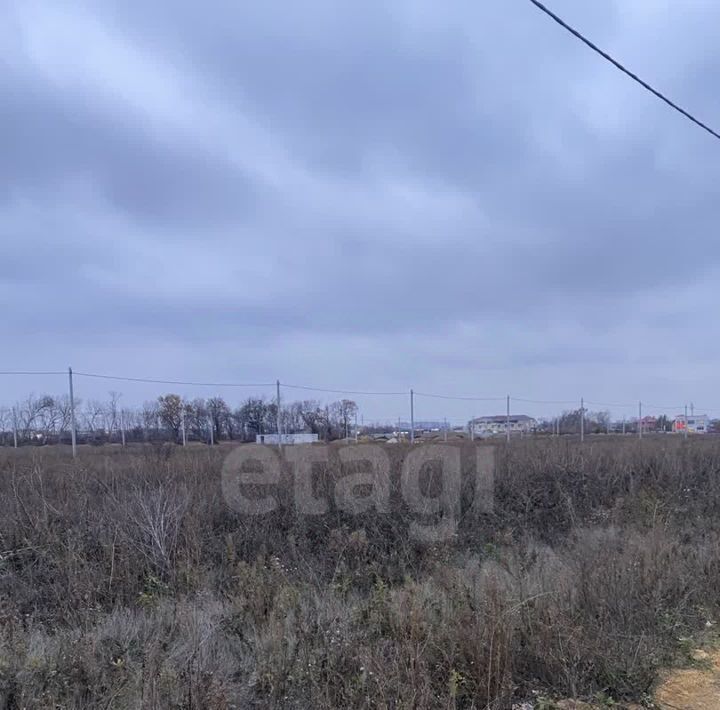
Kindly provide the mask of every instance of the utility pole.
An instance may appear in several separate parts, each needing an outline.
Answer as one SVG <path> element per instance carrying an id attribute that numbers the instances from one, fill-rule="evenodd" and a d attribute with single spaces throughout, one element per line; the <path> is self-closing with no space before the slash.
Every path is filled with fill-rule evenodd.
<path id="1" fill-rule="evenodd" d="M 414 443 L 415 426 L 414 421 L 414 393 L 413 389 L 410 389 L 410 422 L 411 426 L 410 437 L 410 444 Z"/>
<path id="2" fill-rule="evenodd" d="M 687 439 L 688 435 L 688 409 L 687 405 L 685 405 L 684 412 L 685 412 L 684 421 L 684 438 Z"/>
<path id="3" fill-rule="evenodd" d="M 14 448 L 17 449 L 18 447 L 17 423 L 17 412 L 14 406 L 12 411 L 13 415 L 13 430 Z"/>
<path id="4" fill-rule="evenodd" d="M 71 413 L 71 432 L 72 454 L 74 459 L 76 456 L 76 424 L 75 411 L 72 368 L 68 366 L 69 386 L 70 407 Z"/>
<path id="5" fill-rule="evenodd" d="M 506 441 L 509 445 L 510 439 L 510 397 L 511 396 L 507 395 L 506 400 Z"/>
<path id="6" fill-rule="evenodd" d="M 120 421 L 121 439 L 121 443 L 122 447 L 126 447 L 126 438 L 124 420 L 124 416 L 122 408 L 119 413 L 120 415 Z"/>
<path id="7" fill-rule="evenodd" d="M 208 415 L 209 435 L 209 440 L 210 446 L 214 446 L 214 425 L 213 420 L 211 415 Z"/>
<path id="8" fill-rule="evenodd" d="M 584 412 L 584 398 L 581 398 L 580 417 L 580 442 L 584 442 L 585 427 Z"/>
<path id="9" fill-rule="evenodd" d="M 276 425 L 278 436 L 278 446 L 281 451 L 282 449 L 282 443 L 281 420 L 281 402 L 280 383 L 279 378 L 276 382 L 276 407 L 277 411 L 276 416 Z"/>
<path id="10" fill-rule="evenodd" d="M 643 428 L 642 411 L 642 402 L 640 401 L 638 405 L 638 411 L 639 415 L 638 420 L 638 439 L 642 439 Z"/>

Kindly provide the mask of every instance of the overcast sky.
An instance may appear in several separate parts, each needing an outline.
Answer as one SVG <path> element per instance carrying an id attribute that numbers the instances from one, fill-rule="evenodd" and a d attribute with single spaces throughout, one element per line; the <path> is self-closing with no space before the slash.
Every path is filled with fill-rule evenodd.
<path id="1" fill-rule="evenodd" d="M 150 378 L 246 382 L 282 381 L 329 388 L 404 391 L 553 400 L 649 403 L 672 406 L 691 401 L 720 410 L 718 310 L 720 143 L 672 111 L 571 37 L 525 0 L 240 2 L 4 0 L 0 25 L 0 291 L 4 319 L 1 369 L 66 369 Z M 548 0 L 554 10 L 705 121 L 720 128 L 720 3 L 706 0 Z M 113 388 L 135 403 L 173 388 L 83 380 L 75 384 L 80 397 L 99 397 Z M 417 417 L 463 418 L 505 406 L 421 399 Z M 32 391 L 63 392 L 63 378 L 1 378 L 5 403 Z M 358 398 L 368 419 L 406 417 L 406 397 Z M 517 404 L 524 411 L 541 414 L 561 407 Z M 234 402 L 251 392 L 222 390 Z M 185 387 L 183 395 L 216 394 Z"/>

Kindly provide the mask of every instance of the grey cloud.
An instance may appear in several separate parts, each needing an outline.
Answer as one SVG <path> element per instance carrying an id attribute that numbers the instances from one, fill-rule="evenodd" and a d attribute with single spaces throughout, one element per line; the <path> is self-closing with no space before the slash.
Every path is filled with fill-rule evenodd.
<path id="1" fill-rule="evenodd" d="M 86 184 L 89 190 L 97 191 L 110 209 L 139 220 L 157 224 L 214 227 L 231 222 L 237 224 L 251 216 L 263 196 L 263 187 L 254 183 L 234 166 L 210 156 L 189 149 L 181 143 L 160 143 L 150 135 L 145 127 L 106 106 L 95 106 L 76 95 L 64 95 L 18 77 L 12 84 L 4 86 L 3 135 L 0 139 L 3 161 L 0 167 L 0 200 L 30 194 L 40 199 L 58 192 L 68 181 Z"/>
<path id="2" fill-rule="evenodd" d="M 222 342 L 261 344 L 277 356 L 290 341 L 365 338 L 386 347 L 434 353 L 433 373 L 472 361 L 470 355 L 434 352 L 434 345 L 468 324 L 497 334 L 487 360 L 520 368 L 589 360 L 620 365 L 627 356 L 625 344 L 598 340 L 637 323 L 650 333 L 638 347 L 660 350 L 674 326 L 690 338 L 701 325 L 688 326 L 687 304 L 671 316 L 650 305 L 640 316 L 633 302 L 653 302 L 656 292 L 683 294 L 720 267 L 720 243 L 713 239 L 720 170 L 712 140 L 603 63 L 524 3 L 399 4 L 368 3 L 350 8 L 310 0 L 289 7 L 220 3 L 213 12 L 192 3 L 63 3 L 64 11 L 89 13 L 115 37 L 174 68 L 185 93 L 178 111 L 204 99 L 191 91 L 202 86 L 218 103 L 197 116 L 230 115 L 228 133 L 216 132 L 216 125 L 194 125 L 203 142 L 166 134 L 109 94 L 55 84 L 20 50 L 0 72 L 3 95 L 0 176 L 0 279 L 13 295 L 7 324 L 18 339 L 41 331 L 50 343 L 83 343 L 83 355 L 92 361 L 94 339 L 120 339 L 141 354 L 161 345 L 209 349 Z M 686 69 L 657 79 L 664 89 L 719 123 L 718 103 L 708 90 L 720 70 L 720 52 L 695 41 L 720 14 L 715 8 L 689 15 L 677 36 L 641 37 L 617 4 L 601 8 L 557 0 L 557 9 L 610 47 L 633 48 L 631 59 L 650 69 L 662 46 L 676 46 Z M 231 120 L 249 121 L 283 159 L 273 181 L 261 170 L 267 157 Z M 523 352 L 515 352 L 509 326 L 536 331 Z M 403 200 L 403 189 L 438 199 L 436 208 Z M 327 367 L 328 380 L 343 379 L 342 367 Z M 715 336 L 703 352 L 720 352 Z M 603 108 L 622 119 L 603 122 Z"/>

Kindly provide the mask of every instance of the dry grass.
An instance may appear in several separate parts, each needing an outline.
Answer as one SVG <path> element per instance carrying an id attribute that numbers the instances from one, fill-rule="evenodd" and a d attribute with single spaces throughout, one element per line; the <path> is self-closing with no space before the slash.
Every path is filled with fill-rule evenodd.
<path id="1" fill-rule="evenodd" d="M 495 510 L 480 516 L 465 515 L 453 544 L 420 547 L 408 535 L 409 514 L 345 516 L 336 511 L 305 520 L 286 508 L 259 520 L 242 519 L 222 503 L 219 472 L 225 448 L 146 447 L 84 450 L 76 463 L 60 448 L 0 450 L 0 708 L 211 708 L 284 707 L 505 708 L 536 695 L 641 699 L 681 647 L 677 639 L 696 633 L 717 615 L 720 584 L 720 477 L 720 448 L 712 439 L 684 441 L 668 438 L 643 442 L 611 440 L 581 446 L 563 441 L 519 442 L 499 452 Z M 393 448 L 393 497 L 396 493 L 402 447 Z M 469 461 L 472 444 L 464 443 L 463 454 Z M 465 512 L 473 494 L 467 484 Z M 332 486 L 332 472 L 320 484 Z"/>

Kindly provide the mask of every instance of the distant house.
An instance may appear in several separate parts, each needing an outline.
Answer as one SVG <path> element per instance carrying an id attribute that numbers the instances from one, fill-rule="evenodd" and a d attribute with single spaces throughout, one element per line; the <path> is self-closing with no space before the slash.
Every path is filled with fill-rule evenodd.
<path id="1" fill-rule="evenodd" d="M 260 444 L 277 445 L 280 443 L 289 445 L 298 444 L 314 443 L 318 441 L 318 435 L 315 433 L 297 433 L 293 434 L 256 434 L 256 443 Z"/>
<path id="2" fill-rule="evenodd" d="M 532 417 L 525 415 L 497 415 L 493 416 L 486 416 L 473 419 L 469 424 L 470 431 L 477 437 L 488 437 L 506 433 L 509 428 L 511 434 L 525 434 L 532 433 L 537 427 L 537 421 Z"/>
<path id="3" fill-rule="evenodd" d="M 658 427 L 658 418 L 654 416 L 646 416 L 641 419 L 642 428 L 644 432 L 655 432 Z"/>
<path id="4" fill-rule="evenodd" d="M 710 423 L 708 415 L 691 415 L 687 417 L 684 415 L 678 415 L 673 422 L 673 431 L 683 433 L 687 430 L 688 434 L 706 434 L 710 429 Z"/>

